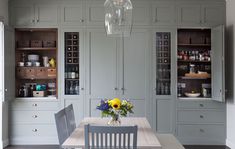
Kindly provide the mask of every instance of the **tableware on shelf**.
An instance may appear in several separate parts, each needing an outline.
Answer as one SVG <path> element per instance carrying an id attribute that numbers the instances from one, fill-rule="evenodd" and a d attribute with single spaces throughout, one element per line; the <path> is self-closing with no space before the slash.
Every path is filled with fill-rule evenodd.
<path id="1" fill-rule="evenodd" d="M 39 61 L 39 55 L 34 54 L 30 54 L 29 56 L 28 54 L 28 61 L 35 62 Z"/>
<path id="2" fill-rule="evenodd" d="M 32 66 L 32 62 L 26 62 L 26 66 L 31 67 Z"/>
<path id="3" fill-rule="evenodd" d="M 23 67 L 24 66 L 24 62 L 18 62 L 18 66 Z"/>
<path id="4" fill-rule="evenodd" d="M 196 97 L 200 96 L 200 93 L 187 93 L 187 92 L 184 94 L 188 97 Z"/>
<path id="5" fill-rule="evenodd" d="M 40 66 L 40 62 L 36 62 L 34 63 L 36 67 L 39 67 Z"/>
<path id="6" fill-rule="evenodd" d="M 43 66 L 45 67 L 49 66 L 48 65 L 49 60 L 47 56 L 44 56 L 43 59 Z"/>
<path id="7" fill-rule="evenodd" d="M 54 68 L 56 66 L 55 62 L 56 63 L 54 58 L 51 58 L 49 62 L 50 66 Z"/>

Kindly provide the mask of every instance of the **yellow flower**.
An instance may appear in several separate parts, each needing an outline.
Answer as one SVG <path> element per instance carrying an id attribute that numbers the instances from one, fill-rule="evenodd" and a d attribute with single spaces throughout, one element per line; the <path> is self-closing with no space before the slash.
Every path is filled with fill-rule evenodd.
<path id="1" fill-rule="evenodd" d="M 114 98 L 114 99 L 110 101 L 111 105 L 114 110 L 119 110 L 121 106 L 121 100 L 118 98 Z"/>

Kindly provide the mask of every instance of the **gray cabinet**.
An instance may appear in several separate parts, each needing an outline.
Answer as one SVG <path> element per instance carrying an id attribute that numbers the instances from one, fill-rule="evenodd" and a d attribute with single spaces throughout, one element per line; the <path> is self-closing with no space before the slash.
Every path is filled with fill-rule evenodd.
<path id="1" fill-rule="evenodd" d="M 28 101 L 20 100 L 14 100 L 11 104 L 11 114 L 10 112 L 11 121 L 9 125 L 10 131 L 10 141 L 12 145 L 17 144 L 51 144 L 55 144 L 58 142 L 57 139 L 57 134 L 54 119 L 54 113 L 56 113 L 59 108 L 59 102 L 57 101 L 41 101 L 44 99 L 39 99 L 35 101 L 35 99 L 33 100 L 26 100 Z"/>
<path id="2" fill-rule="evenodd" d="M 150 13 L 151 15 L 150 3 L 146 2 L 134 1 L 132 1 L 133 7 L 133 9 L 134 7 L 132 16 L 133 20 L 133 25 L 150 25 L 151 21 L 151 19 L 150 15 L 151 17 Z"/>
<path id="3" fill-rule="evenodd" d="M 35 21 L 34 18 L 34 6 L 29 4 L 27 5 L 20 5 L 12 6 L 11 9 L 11 24 L 15 26 L 31 26 L 34 22 Z"/>
<path id="4" fill-rule="evenodd" d="M 167 25 L 165 26 L 175 25 L 176 23 L 176 10 L 175 3 L 171 2 L 156 2 L 152 4 L 152 14 L 153 20 L 152 18 L 153 24 L 158 25 Z"/>
<path id="5" fill-rule="evenodd" d="M 179 26 L 190 27 L 201 27 L 199 26 L 206 27 L 213 27 L 219 25 L 221 25 L 225 23 L 225 4 L 223 3 L 207 3 L 193 2 L 191 3 L 179 3 L 177 6 L 178 20 L 178 24 Z"/>
<path id="6" fill-rule="evenodd" d="M 187 4 L 181 3 L 183 4 L 179 4 L 177 8 L 178 20 L 178 25 L 181 26 L 200 26 L 201 24 L 201 5 L 197 3 L 193 4 L 192 3 L 188 4 Z"/>
<path id="7" fill-rule="evenodd" d="M 86 6 L 86 19 L 87 25 L 91 26 L 94 25 L 102 25 L 104 26 L 105 13 L 104 4 L 105 1 L 96 0 L 98 1 L 93 2 L 95 1 L 88 1 Z"/>
<path id="8" fill-rule="evenodd" d="M 61 14 L 60 16 L 61 24 L 64 25 L 84 25 L 85 21 L 84 16 L 84 9 L 85 9 L 83 5 L 83 2 L 79 1 L 73 2 L 74 1 L 70 2 L 72 1 L 64 3 L 61 6 L 61 11 L 60 9 Z"/>
<path id="9" fill-rule="evenodd" d="M 52 4 L 36 4 L 30 3 L 25 5 L 17 3 L 11 7 L 11 13 L 12 15 L 11 24 L 16 27 L 22 27 L 47 26 L 54 26 L 58 24 L 58 5 Z"/>
<path id="10" fill-rule="evenodd" d="M 209 145 L 213 144 L 214 145 L 223 145 L 225 144 L 226 132 L 226 111 L 225 109 L 226 105 L 224 104 L 213 101 L 196 101 L 178 100 L 177 103 L 177 116 L 176 135 L 180 142 L 184 144 L 192 144 Z"/>

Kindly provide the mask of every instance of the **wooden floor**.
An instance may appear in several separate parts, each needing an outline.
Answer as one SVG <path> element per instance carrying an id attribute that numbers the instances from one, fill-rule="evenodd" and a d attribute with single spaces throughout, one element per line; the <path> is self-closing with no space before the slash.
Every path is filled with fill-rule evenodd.
<path id="1" fill-rule="evenodd" d="M 59 147 L 57 146 L 10 146 L 6 148 L 4 149 L 59 149 Z M 225 146 L 185 146 L 185 149 L 231 149 Z"/>

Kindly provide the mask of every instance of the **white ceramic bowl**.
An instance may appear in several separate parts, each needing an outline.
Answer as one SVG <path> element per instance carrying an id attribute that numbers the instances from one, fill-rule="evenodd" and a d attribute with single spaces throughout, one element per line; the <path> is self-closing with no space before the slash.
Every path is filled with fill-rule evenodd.
<path id="1" fill-rule="evenodd" d="M 29 55 L 28 56 L 28 61 L 32 61 L 33 62 L 39 61 L 39 55 L 31 54 Z"/>
<path id="2" fill-rule="evenodd" d="M 200 96 L 200 93 L 186 93 L 184 94 L 188 97 L 196 97 Z"/>

